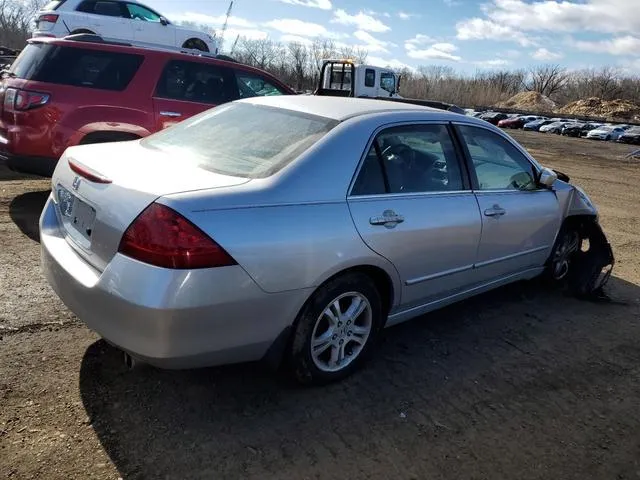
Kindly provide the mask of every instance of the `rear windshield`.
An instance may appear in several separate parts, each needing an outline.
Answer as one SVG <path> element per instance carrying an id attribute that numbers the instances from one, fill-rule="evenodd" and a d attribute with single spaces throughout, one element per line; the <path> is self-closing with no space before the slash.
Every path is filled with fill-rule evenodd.
<path id="1" fill-rule="evenodd" d="M 263 178 L 274 174 L 295 159 L 315 143 L 338 123 L 334 120 L 283 109 L 240 103 L 230 103 L 213 108 L 141 140 L 143 146 L 172 154 L 177 162 L 190 161 L 201 168 L 220 174 L 250 178 Z"/>
<path id="2" fill-rule="evenodd" d="M 130 54 L 70 47 L 41 43 L 33 43 L 26 46 L 11 68 L 11 72 L 18 78 L 29 80 L 83 87 L 117 91 L 123 91 L 130 82 L 144 59 L 141 55 Z"/>

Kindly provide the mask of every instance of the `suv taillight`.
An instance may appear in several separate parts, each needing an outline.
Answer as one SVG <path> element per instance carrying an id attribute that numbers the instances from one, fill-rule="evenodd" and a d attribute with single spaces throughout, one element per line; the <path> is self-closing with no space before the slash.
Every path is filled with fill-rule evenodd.
<path id="1" fill-rule="evenodd" d="M 23 111 L 39 107 L 48 103 L 50 98 L 50 95 L 44 93 L 12 88 L 7 88 L 5 92 L 4 101 L 4 110 L 10 110 Z"/>
<path id="2" fill-rule="evenodd" d="M 39 16 L 37 21 L 40 22 L 47 22 L 56 23 L 59 16 L 60 15 L 54 14 L 44 14 Z"/>
<path id="3" fill-rule="evenodd" d="M 192 223 L 174 210 L 161 204 L 153 203 L 142 212 L 127 229 L 122 238 L 118 252 L 142 262 L 161 267 L 175 269 L 190 269 L 209 268 L 235 265 L 236 261 L 219 245 Z"/>

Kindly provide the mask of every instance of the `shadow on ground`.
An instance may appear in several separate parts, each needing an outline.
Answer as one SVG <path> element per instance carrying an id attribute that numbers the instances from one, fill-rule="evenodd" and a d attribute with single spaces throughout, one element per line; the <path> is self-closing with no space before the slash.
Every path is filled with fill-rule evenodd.
<path id="1" fill-rule="evenodd" d="M 611 303 L 591 303 L 570 298 L 532 282 L 513 285 L 387 330 L 372 362 L 363 371 L 340 383 L 320 388 L 301 388 L 255 364 L 187 371 L 125 370 L 120 352 L 101 341 L 90 346 L 83 359 L 80 375 L 81 397 L 98 438 L 124 478 L 541 478 L 630 478 L 638 468 L 629 459 L 638 458 L 640 422 L 637 399 L 640 394 L 640 376 L 636 374 L 640 360 L 639 287 L 614 277 L 610 283 Z"/>
<path id="2" fill-rule="evenodd" d="M 9 213 L 12 220 L 24 234 L 34 241 L 39 242 L 39 218 L 50 192 L 49 190 L 46 191 L 29 192 L 17 196 L 12 200 L 9 206 Z"/>

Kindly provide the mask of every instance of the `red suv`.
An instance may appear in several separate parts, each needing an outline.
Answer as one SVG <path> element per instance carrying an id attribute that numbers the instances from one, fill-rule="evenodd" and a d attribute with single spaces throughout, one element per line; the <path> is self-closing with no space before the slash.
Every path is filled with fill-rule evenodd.
<path id="1" fill-rule="evenodd" d="M 208 54 L 158 48 L 151 48 L 104 40 L 94 35 L 76 35 L 63 39 L 41 38 L 31 39 L 0 82 L 0 155 L 13 170 L 51 177 L 58 159 L 67 147 L 79 144 L 130 140 L 143 137 L 219 104 L 250 96 L 294 94 L 293 90 L 266 72 Z"/>

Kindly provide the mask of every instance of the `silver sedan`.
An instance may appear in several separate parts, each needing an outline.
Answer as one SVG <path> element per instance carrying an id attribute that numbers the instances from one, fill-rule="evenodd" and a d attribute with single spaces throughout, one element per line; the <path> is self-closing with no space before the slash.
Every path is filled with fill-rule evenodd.
<path id="1" fill-rule="evenodd" d="M 302 383 L 320 383 L 346 377 L 366 359 L 382 329 L 496 287 L 542 275 L 583 295 L 601 290 L 613 267 L 613 256 L 597 220 L 597 212 L 588 197 L 565 176 L 540 165 L 510 137 L 488 123 L 470 117 L 408 104 L 378 100 L 299 96 L 251 98 L 217 107 L 139 141 L 68 148 L 52 177 L 52 192 L 40 219 L 43 269 L 51 285 L 66 305 L 92 329 L 135 359 L 165 368 L 186 368 L 262 359 L 285 364 Z"/>

